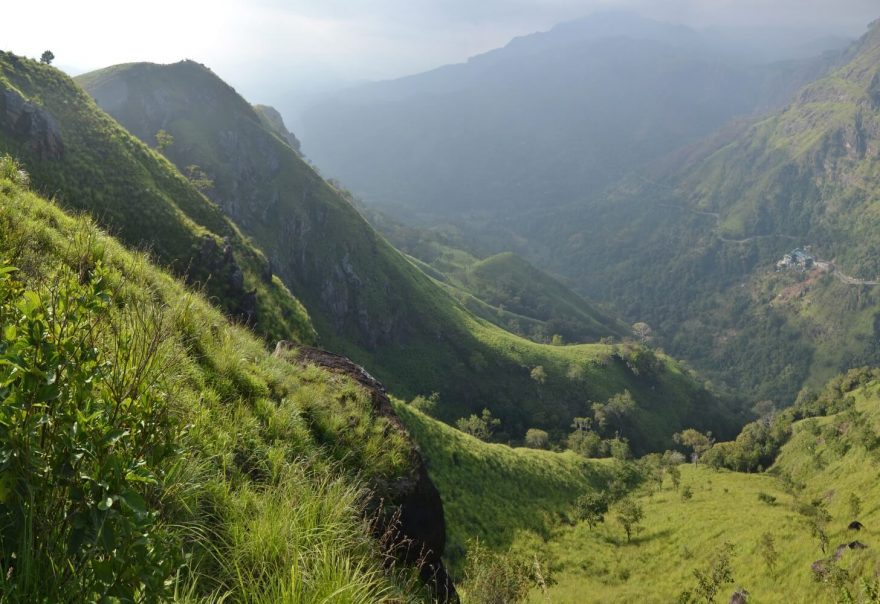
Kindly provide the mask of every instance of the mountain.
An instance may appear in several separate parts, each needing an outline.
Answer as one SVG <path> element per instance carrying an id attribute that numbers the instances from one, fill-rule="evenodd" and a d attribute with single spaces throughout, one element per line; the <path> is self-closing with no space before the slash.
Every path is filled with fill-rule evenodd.
<path id="1" fill-rule="evenodd" d="M 504 437 L 519 438 L 531 426 L 564 431 L 573 417 L 584 413 L 585 400 L 604 401 L 628 389 L 641 410 L 628 432 L 637 451 L 667 442 L 673 431 L 689 423 L 724 431 L 730 417 L 725 407 L 670 358 L 635 344 L 562 346 L 540 345 L 513 335 L 473 316 L 432 280 L 378 235 L 340 192 L 321 178 L 290 146 L 268 130 L 251 105 L 205 67 L 190 61 L 170 65 L 134 64 L 113 67 L 79 78 L 104 109 L 141 140 L 152 142 L 160 129 L 170 134 L 174 142 L 163 151 L 181 170 L 194 165 L 213 182 L 207 193 L 269 257 L 273 269 L 308 309 L 323 346 L 348 356 L 367 367 L 401 397 L 440 392 L 439 417 L 450 422 L 488 407 L 504 421 Z"/>
<path id="2" fill-rule="evenodd" d="M 227 313 L 253 326 L 260 333 L 271 338 L 313 342 L 315 335 L 307 312 L 274 274 L 267 257 L 242 235 L 238 228 L 167 161 L 128 133 L 101 110 L 74 82 L 56 69 L 0 51 L 0 153 L 11 153 L 23 163 L 37 188 L 71 210 L 89 212 L 124 242 L 134 247 L 148 250 L 155 260 L 198 286 L 220 303 Z"/>
<path id="3" fill-rule="evenodd" d="M 787 107 L 763 119 L 736 124 L 697 145 L 669 157 L 609 191 L 601 201 L 587 200 L 565 209 L 533 215 L 530 230 L 519 234 L 532 242 L 526 256 L 540 265 L 563 274 L 594 300 L 614 302 L 629 321 L 646 320 L 661 336 L 659 341 L 675 355 L 694 360 L 698 367 L 760 398 L 786 401 L 804 384 L 814 387 L 846 368 L 880 362 L 880 299 L 875 284 L 880 271 L 877 213 L 880 136 L 880 30 L 876 21 L 867 34 L 848 51 L 843 64 L 827 76 L 803 88 Z M 777 263 L 791 249 L 806 246 L 815 262 L 809 270 L 777 270 Z"/>
<path id="4" fill-rule="evenodd" d="M 444 601 L 451 590 L 439 558 L 445 541 L 442 501 L 426 473 L 425 464 L 378 383 L 365 379 L 364 370 L 343 359 L 298 345 L 272 354 L 249 330 L 231 323 L 205 298 L 100 230 L 87 216 L 72 217 L 27 188 L 28 174 L 7 155 L 0 158 L 0 351 L 0 452 L 0 513 L 3 577 L 0 600 L 11 602 L 156 601 L 325 601 L 340 593 L 353 594 L 348 602 L 368 603 L 432 598 L 414 573 L 418 568 Z M 62 128 L 65 143 L 73 140 L 69 129 Z"/>
<path id="5" fill-rule="evenodd" d="M 340 180 L 368 203 L 414 221 L 492 222 L 513 212 L 527 224 L 530 210 L 564 205 L 598 193 L 624 175 L 680 147 L 701 139 L 734 117 L 764 111 L 785 103 L 793 92 L 823 71 L 831 59 L 760 63 L 718 48 L 714 39 L 687 28 L 616 13 L 605 13 L 556 26 L 550 31 L 517 38 L 502 48 L 419 75 L 356 87 L 320 102 L 304 115 L 301 135 L 306 153 L 326 175 Z"/>

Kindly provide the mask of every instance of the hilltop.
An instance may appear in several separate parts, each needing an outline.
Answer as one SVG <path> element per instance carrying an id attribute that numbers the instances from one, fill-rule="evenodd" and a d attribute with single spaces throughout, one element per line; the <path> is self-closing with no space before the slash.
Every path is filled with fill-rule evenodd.
<path id="1" fill-rule="evenodd" d="M 250 324 L 260 333 L 271 338 L 314 342 L 314 329 L 306 311 L 274 274 L 268 259 L 230 221 L 162 156 L 151 150 L 110 119 L 74 82 L 55 68 L 0 51 L 0 153 L 11 153 L 23 163 L 37 189 L 61 202 L 69 210 L 88 212 L 129 246 L 150 251 L 156 261 L 200 287 L 236 319 Z"/>

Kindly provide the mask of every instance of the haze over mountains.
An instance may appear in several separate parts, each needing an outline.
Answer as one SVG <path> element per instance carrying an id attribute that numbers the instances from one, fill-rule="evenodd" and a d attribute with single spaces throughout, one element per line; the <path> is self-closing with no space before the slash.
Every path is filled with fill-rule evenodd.
<path id="1" fill-rule="evenodd" d="M 833 56 L 761 63 L 729 42 L 687 28 L 610 12 L 559 25 L 549 31 L 515 39 L 503 48 L 420 75 L 351 89 L 306 111 L 302 133 L 308 155 L 327 175 L 338 179 L 367 202 L 425 220 L 443 220 L 459 216 L 490 218 L 507 211 L 566 204 L 596 194 L 619 177 L 672 150 L 703 137 L 736 116 L 744 116 L 783 105 L 799 87 L 817 76 L 833 62 Z"/>
<path id="2" fill-rule="evenodd" d="M 855 91 L 834 95 L 854 63 L 870 64 L 875 28 L 858 45 L 804 59 L 760 63 L 747 45 L 734 52 L 729 42 L 677 26 L 617 15 L 599 15 L 512 41 L 508 46 L 468 61 L 409 78 L 362 87 L 311 111 L 305 149 L 325 173 L 339 178 L 367 203 L 413 224 L 455 224 L 470 248 L 484 255 L 513 250 L 545 269 L 566 277 L 578 292 L 617 308 L 629 322 L 648 321 L 661 343 L 729 386 L 762 399 L 785 400 L 806 382 L 815 383 L 858 362 L 874 362 L 873 336 L 861 320 L 841 320 L 836 303 L 808 321 L 767 302 L 741 279 L 763 273 L 790 248 L 811 244 L 826 259 L 855 260 L 851 274 L 873 279 L 867 231 L 818 218 L 820 209 L 837 193 L 805 183 L 820 178 L 801 156 L 820 165 L 835 148 L 863 148 L 871 131 L 865 111 L 846 105 Z M 748 126 L 763 115 L 773 116 L 793 100 L 795 105 L 760 125 Z M 767 131 L 777 120 L 785 124 L 784 136 Z M 761 153 L 753 145 L 764 136 L 772 139 Z M 864 292 L 856 306 L 865 310 L 872 293 Z M 870 77 L 856 85 L 870 98 Z M 851 284 L 834 299 L 849 298 L 856 286 Z M 837 211 L 834 220 L 863 214 Z"/>
<path id="3" fill-rule="evenodd" d="M 0 602 L 355 603 L 779 602 L 880 603 L 880 543 L 875 542 L 880 443 L 880 19 L 852 43 L 745 28 L 696 29 L 617 13 L 602 13 L 519 38 L 467 62 L 404 78 L 353 88 L 312 109 L 294 131 L 274 106 L 255 104 L 199 61 L 122 63 L 70 78 L 54 66 L 51 50 L 38 61 L 0 50 Z"/>

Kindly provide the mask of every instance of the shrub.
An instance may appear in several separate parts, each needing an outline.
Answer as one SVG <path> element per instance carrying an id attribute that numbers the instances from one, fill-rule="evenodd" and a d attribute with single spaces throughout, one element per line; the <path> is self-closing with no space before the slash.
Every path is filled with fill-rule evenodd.
<path id="1" fill-rule="evenodd" d="M 101 264 L 83 274 L 63 270 L 53 282 L 31 291 L 15 280 L 12 267 L 0 268 L 0 400 L 0 464 L 3 488 L 0 494 L 0 520 L 5 582 L 0 583 L 3 600 L 63 599 L 74 592 L 85 601 L 105 599 L 138 600 L 146 592 L 157 598 L 166 593 L 167 581 L 181 564 L 179 549 L 161 523 L 162 486 L 168 468 L 181 453 L 177 445 L 182 428 L 169 412 L 165 377 L 175 370 L 163 347 L 164 327 L 159 314 L 135 303 L 118 309 Z"/>
<path id="2" fill-rule="evenodd" d="M 775 505 L 777 501 L 776 497 L 764 492 L 759 492 L 757 496 L 758 500 L 769 505 Z"/>
<path id="3" fill-rule="evenodd" d="M 492 416 L 491 412 L 487 409 L 483 409 L 481 416 L 473 414 L 466 418 L 461 418 L 456 422 L 456 426 L 459 430 L 477 438 L 481 440 L 488 441 L 491 437 L 496 427 L 500 424 L 500 420 Z"/>
<path id="4" fill-rule="evenodd" d="M 531 428 L 526 432 L 525 439 L 525 445 L 530 448 L 539 449 L 547 449 L 549 446 L 549 436 L 547 432 L 539 429 Z"/>
<path id="5" fill-rule="evenodd" d="M 516 604 L 525 601 L 532 587 L 546 587 L 553 581 L 548 573 L 548 566 L 542 563 L 535 557 L 531 558 L 511 552 L 501 553 L 492 552 L 477 540 L 469 543 L 463 581 L 460 586 L 469 604 Z"/>

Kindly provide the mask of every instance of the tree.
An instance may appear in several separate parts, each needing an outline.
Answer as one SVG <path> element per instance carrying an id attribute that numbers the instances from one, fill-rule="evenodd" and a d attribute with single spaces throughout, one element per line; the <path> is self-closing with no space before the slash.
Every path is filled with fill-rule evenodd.
<path id="1" fill-rule="evenodd" d="M 40 62 L 47 65 L 51 65 L 52 61 L 55 59 L 55 55 L 50 50 L 46 50 L 41 54 Z"/>
<path id="2" fill-rule="evenodd" d="M 856 493 L 851 493 L 848 501 L 849 505 L 851 520 L 858 520 L 861 512 L 861 500 Z"/>
<path id="3" fill-rule="evenodd" d="M 591 493 L 579 497 L 576 502 L 576 512 L 578 520 L 586 522 L 591 530 L 600 523 L 604 522 L 604 516 L 608 511 L 608 499 L 603 493 Z"/>
<path id="4" fill-rule="evenodd" d="M 562 335 L 558 334 L 554 334 L 551 338 L 551 344 L 555 346 L 560 346 L 564 345 L 564 339 Z"/>
<path id="5" fill-rule="evenodd" d="M 622 527 L 627 537 L 627 542 L 630 542 L 632 532 L 641 530 L 640 524 L 644 517 L 644 512 L 642 506 L 637 502 L 629 497 L 619 502 L 618 506 L 616 518 L 618 522 Z"/>
<path id="6" fill-rule="evenodd" d="M 194 187 L 203 192 L 213 187 L 213 180 L 209 178 L 207 174 L 198 166 L 193 164 L 186 167 L 185 172 L 188 179 Z"/>
<path id="7" fill-rule="evenodd" d="M 651 340 L 652 336 L 652 329 L 647 323 L 643 322 L 637 322 L 632 325 L 633 332 L 639 340 L 639 341 L 643 343 L 647 343 Z"/>
<path id="8" fill-rule="evenodd" d="M 487 409 L 483 409 L 481 417 L 473 414 L 466 418 L 459 419 L 456 423 L 456 427 L 462 431 L 481 440 L 488 441 L 491 437 L 496 427 L 501 423 L 499 419 L 493 418 L 491 412 Z"/>
<path id="9" fill-rule="evenodd" d="M 666 471 L 670 477 L 672 484 L 673 490 L 678 491 L 680 486 L 681 480 L 681 474 L 680 470 L 677 465 L 671 465 L 666 468 Z"/>
<path id="10" fill-rule="evenodd" d="M 679 433 L 674 434 L 673 438 L 675 442 L 691 449 L 693 462 L 695 463 L 708 451 L 712 448 L 714 441 L 710 432 L 703 434 L 693 428 L 689 428 Z"/>
<path id="11" fill-rule="evenodd" d="M 164 150 L 173 144 L 174 140 L 172 135 L 163 129 L 161 129 L 155 134 L 156 144 L 156 148 L 160 153 L 164 153 Z"/>
<path id="12" fill-rule="evenodd" d="M 538 365 L 532 369 L 530 373 L 531 379 L 538 383 L 542 385 L 546 382 L 547 377 L 547 373 L 542 365 Z"/>
<path id="13" fill-rule="evenodd" d="M 765 532 L 762 536 L 760 541 L 761 553 L 771 577 L 775 572 L 775 568 L 778 561 L 779 554 L 775 547 L 775 540 L 769 532 Z"/>
<path id="14" fill-rule="evenodd" d="M 527 447 L 535 449 L 547 449 L 549 445 L 549 436 L 546 431 L 534 428 L 530 428 L 526 433 L 525 438 L 525 443 Z"/>
<path id="15" fill-rule="evenodd" d="M 575 430 L 567 437 L 567 448 L 585 457 L 592 458 L 604 457 L 608 455 L 608 443 L 601 438 L 596 432 L 590 431 Z"/>
<path id="16" fill-rule="evenodd" d="M 723 586 L 734 582 L 730 560 L 734 547 L 729 543 L 724 543 L 710 563 L 707 569 L 703 570 L 698 569 L 694 570 L 694 575 L 697 581 L 697 586 L 694 592 L 697 597 L 708 604 L 713 604 L 718 593 Z"/>
<path id="17" fill-rule="evenodd" d="M 612 425 L 617 428 L 622 427 L 624 420 L 630 416 L 636 408 L 636 404 L 634 399 L 628 389 L 622 392 L 614 395 L 604 403 L 593 403 L 591 407 L 594 415 L 595 423 L 603 430 Z"/>
<path id="18" fill-rule="evenodd" d="M 426 397 L 421 395 L 415 397 L 410 403 L 413 408 L 427 415 L 433 415 L 435 413 L 439 400 L 439 393 L 433 392 L 432 394 Z"/>

